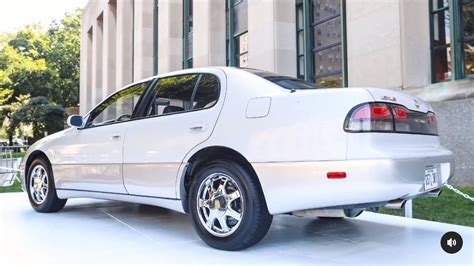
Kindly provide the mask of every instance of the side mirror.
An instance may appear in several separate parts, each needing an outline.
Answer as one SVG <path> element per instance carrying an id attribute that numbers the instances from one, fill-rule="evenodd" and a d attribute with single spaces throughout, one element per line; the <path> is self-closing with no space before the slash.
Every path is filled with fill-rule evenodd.
<path id="1" fill-rule="evenodd" d="M 68 117 L 67 122 L 68 126 L 73 127 L 81 127 L 83 123 L 83 117 L 79 115 L 72 115 Z"/>

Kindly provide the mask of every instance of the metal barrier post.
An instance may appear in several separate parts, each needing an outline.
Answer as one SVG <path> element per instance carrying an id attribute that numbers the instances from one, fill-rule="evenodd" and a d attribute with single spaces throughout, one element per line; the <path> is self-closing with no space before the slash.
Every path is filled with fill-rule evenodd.
<path id="1" fill-rule="evenodd" d="M 413 218 L 412 213 L 412 200 L 407 200 L 404 207 L 405 217 L 409 218 Z"/>

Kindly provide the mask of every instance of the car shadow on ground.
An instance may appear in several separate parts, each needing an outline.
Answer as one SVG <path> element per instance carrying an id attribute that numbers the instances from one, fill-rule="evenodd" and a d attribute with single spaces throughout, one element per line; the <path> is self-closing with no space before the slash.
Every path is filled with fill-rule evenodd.
<path id="1" fill-rule="evenodd" d="M 267 246 L 281 245 L 283 243 L 288 246 L 294 244 L 319 242 L 323 246 L 330 241 L 351 244 L 369 241 L 376 243 L 386 242 L 388 238 L 395 242 L 403 238 L 407 231 L 403 224 L 398 225 L 378 223 L 356 218 L 335 219 L 303 218 L 287 215 L 275 215 L 273 223 L 266 237 L 254 248 L 263 249 Z M 190 215 L 154 206 L 110 201 L 99 201 L 85 204 L 77 203 L 68 204 L 59 214 L 67 214 L 82 215 L 85 220 L 91 211 L 100 211 L 127 225 L 152 237 L 160 238 L 164 233 L 169 238 L 175 236 L 177 241 L 188 241 L 199 240 L 194 232 Z"/>

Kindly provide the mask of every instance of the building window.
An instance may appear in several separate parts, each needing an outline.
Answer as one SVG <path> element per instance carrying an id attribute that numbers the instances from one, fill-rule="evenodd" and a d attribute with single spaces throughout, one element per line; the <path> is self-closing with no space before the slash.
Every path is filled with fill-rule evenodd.
<path id="1" fill-rule="evenodd" d="M 296 0 L 297 57 L 298 77 L 311 81 L 322 87 L 340 87 L 347 86 L 347 72 L 345 56 L 345 16 L 344 12 L 345 8 L 345 0 Z"/>
<path id="2" fill-rule="evenodd" d="M 158 24 L 158 12 L 159 14 L 158 5 L 158 0 L 153 0 L 153 75 L 157 75 L 158 73 Z"/>
<path id="3" fill-rule="evenodd" d="M 183 67 L 184 69 L 193 67 L 193 0 L 184 0 L 183 5 Z"/>
<path id="4" fill-rule="evenodd" d="M 226 0 L 226 6 L 227 52 L 227 66 L 248 67 L 248 0 Z"/>
<path id="5" fill-rule="evenodd" d="M 462 26 L 462 49 L 464 61 L 464 70 L 465 76 L 474 78 L 474 0 L 464 0 L 462 6 L 462 12 L 461 16 Z"/>
<path id="6" fill-rule="evenodd" d="M 297 77 L 300 79 L 305 79 L 305 67 L 304 44 L 304 13 L 303 0 L 297 0 L 296 9 L 296 29 L 297 37 L 296 35 L 297 45 Z"/>
<path id="7" fill-rule="evenodd" d="M 433 83 L 461 79 L 467 77 L 474 77 L 474 0 L 430 0 L 431 49 L 432 65 L 432 79 Z"/>
<path id="8" fill-rule="evenodd" d="M 433 80 L 435 82 L 445 81 L 451 79 L 451 68 L 452 57 L 450 27 L 450 18 L 448 0 L 433 0 L 431 16 L 432 20 L 432 56 Z"/>

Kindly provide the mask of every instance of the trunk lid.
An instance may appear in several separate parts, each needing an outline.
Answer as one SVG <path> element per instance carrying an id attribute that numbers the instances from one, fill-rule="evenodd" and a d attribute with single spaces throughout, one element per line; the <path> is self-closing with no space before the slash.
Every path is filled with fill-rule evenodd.
<path id="1" fill-rule="evenodd" d="M 432 108 L 428 103 L 417 97 L 398 91 L 390 90 L 386 89 L 372 88 L 365 88 L 371 94 L 375 101 L 380 102 L 385 102 L 395 104 L 400 104 L 413 111 L 421 112 L 426 113 L 430 111 L 433 112 Z"/>

